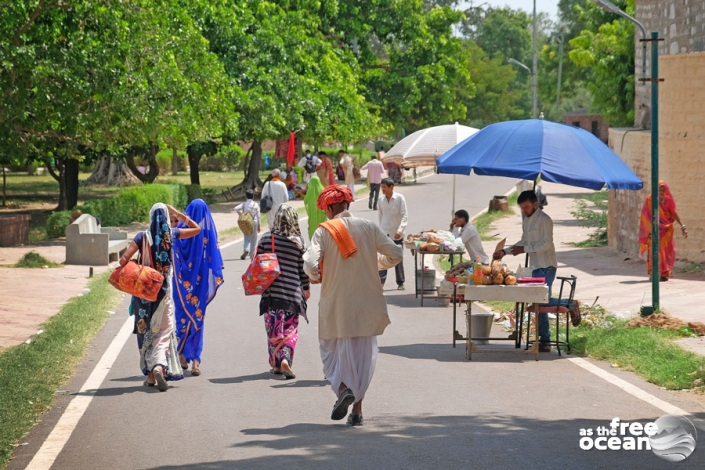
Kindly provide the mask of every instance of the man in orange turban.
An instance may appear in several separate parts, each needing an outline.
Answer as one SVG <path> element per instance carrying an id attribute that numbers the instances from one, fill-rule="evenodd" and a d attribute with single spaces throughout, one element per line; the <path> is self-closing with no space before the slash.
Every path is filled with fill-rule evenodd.
<path id="1" fill-rule="evenodd" d="M 352 412 L 348 418 L 348 424 L 355 426 L 362 425 L 362 401 L 373 376 L 378 351 L 377 338 L 390 323 L 378 273 L 379 269 L 389 269 L 402 261 L 402 248 L 398 246 L 374 223 L 365 219 L 353 217 L 348 210 L 353 194 L 347 186 L 331 185 L 321 192 L 316 206 L 325 212 L 329 220 L 318 227 L 313 235 L 310 248 L 304 255 L 304 268 L 312 283 L 322 283 L 319 307 L 319 334 L 320 348 L 325 374 L 338 398 L 334 406 L 331 419 L 342 420 L 348 413 L 348 408 L 353 405 Z"/>

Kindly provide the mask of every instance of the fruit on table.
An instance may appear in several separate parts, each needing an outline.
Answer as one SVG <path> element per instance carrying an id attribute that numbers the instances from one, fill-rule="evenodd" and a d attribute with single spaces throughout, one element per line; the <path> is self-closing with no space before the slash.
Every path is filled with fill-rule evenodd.
<path id="1" fill-rule="evenodd" d="M 505 277 L 504 281 L 506 285 L 516 285 L 517 281 L 517 280 L 516 276 L 512 275 L 509 275 Z"/>

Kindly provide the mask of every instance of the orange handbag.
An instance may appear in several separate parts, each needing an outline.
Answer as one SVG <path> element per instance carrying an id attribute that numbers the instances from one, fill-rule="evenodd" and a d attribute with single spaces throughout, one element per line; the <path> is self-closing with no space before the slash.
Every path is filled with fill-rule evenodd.
<path id="1" fill-rule="evenodd" d="M 164 281 L 164 276 L 154 269 L 144 264 L 145 257 L 149 252 L 150 260 L 150 264 L 152 264 L 151 251 L 146 250 L 146 240 L 143 240 L 142 261 L 141 265 L 132 259 L 124 266 L 116 268 L 112 273 L 109 279 L 110 284 L 120 291 L 151 302 L 156 301 L 160 290 Z"/>

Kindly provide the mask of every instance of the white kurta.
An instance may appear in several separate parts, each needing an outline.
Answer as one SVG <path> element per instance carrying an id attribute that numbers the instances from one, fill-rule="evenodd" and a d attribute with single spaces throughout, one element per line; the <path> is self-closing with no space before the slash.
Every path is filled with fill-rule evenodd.
<path id="1" fill-rule="evenodd" d="M 273 225 L 275 217 L 281 205 L 289 201 L 289 194 L 286 185 L 280 181 L 269 181 L 264 186 L 262 192 L 261 197 L 269 196 L 273 199 L 272 208 L 267 214 L 269 228 L 271 229 Z"/>

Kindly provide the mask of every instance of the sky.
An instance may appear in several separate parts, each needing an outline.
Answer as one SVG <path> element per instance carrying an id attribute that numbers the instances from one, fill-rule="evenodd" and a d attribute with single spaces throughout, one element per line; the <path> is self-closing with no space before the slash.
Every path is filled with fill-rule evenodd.
<path id="1" fill-rule="evenodd" d="M 460 2 L 460 8 L 467 7 L 472 3 L 476 6 L 479 6 L 485 3 L 495 7 L 509 6 L 513 9 L 522 9 L 528 12 L 533 12 L 533 0 L 474 0 L 473 2 L 466 0 Z M 537 12 L 547 12 L 554 20 L 557 16 L 557 8 L 558 0 L 536 0 Z"/>

